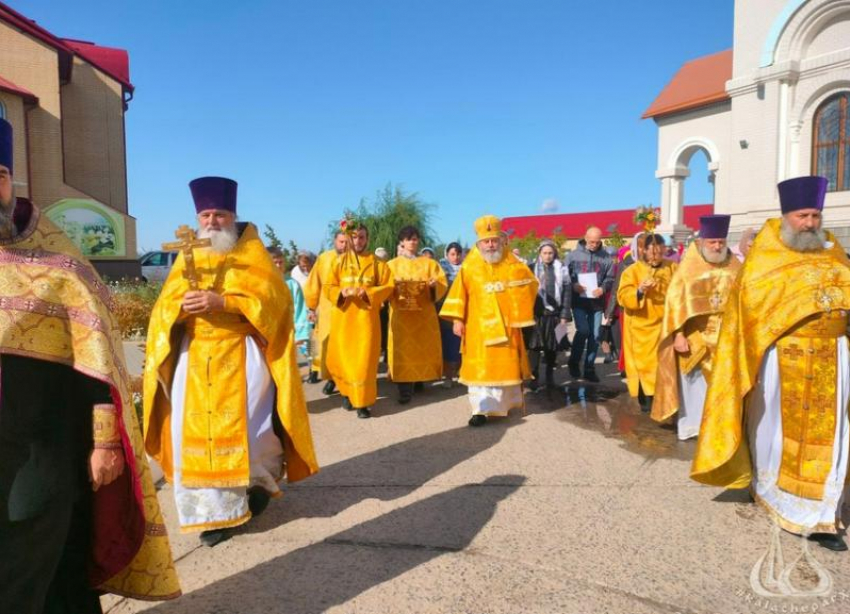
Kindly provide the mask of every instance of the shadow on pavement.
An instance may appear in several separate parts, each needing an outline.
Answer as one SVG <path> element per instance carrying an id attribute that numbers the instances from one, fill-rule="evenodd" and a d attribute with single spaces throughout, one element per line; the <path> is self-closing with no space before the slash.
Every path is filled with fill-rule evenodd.
<path id="1" fill-rule="evenodd" d="M 332 517 L 366 499 L 393 500 L 407 495 L 438 476 L 497 444 L 503 437 L 508 428 L 519 423 L 520 419 L 514 415 L 505 419 L 495 420 L 481 428 L 460 427 L 407 440 L 326 466 L 315 476 L 287 487 L 283 506 L 272 503 L 264 514 L 246 525 L 244 532 L 262 532 L 299 518 Z"/>
<path id="2" fill-rule="evenodd" d="M 173 602 L 168 602 L 146 611 L 150 613 L 212 612 L 250 614 L 276 611 L 317 614 L 344 603 L 373 588 L 443 555 L 464 551 L 492 518 L 498 505 L 516 491 L 526 481 L 524 476 L 502 475 L 489 478 L 481 483 L 464 485 L 396 510 L 333 535 L 322 541 L 291 552 L 199 589 Z"/>
<path id="3" fill-rule="evenodd" d="M 448 389 L 430 382 L 426 383 L 424 390 L 415 393 L 411 402 L 405 405 L 397 404 L 398 392 L 396 385 L 384 377 L 378 377 L 378 398 L 372 409 L 374 418 L 391 416 L 405 411 L 419 405 L 441 402 L 453 399 L 466 394 L 466 387 L 458 384 Z M 317 414 L 335 410 L 343 411 L 342 406 L 342 398 L 338 391 L 331 395 L 308 401 L 307 406 L 309 414 Z M 321 389 L 325 382 L 323 381 L 317 384 L 307 384 L 304 386 L 316 386 Z"/>

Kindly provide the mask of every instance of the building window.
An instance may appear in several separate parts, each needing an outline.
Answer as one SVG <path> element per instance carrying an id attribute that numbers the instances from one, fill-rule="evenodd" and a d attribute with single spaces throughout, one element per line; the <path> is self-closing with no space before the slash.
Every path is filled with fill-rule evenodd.
<path id="1" fill-rule="evenodd" d="M 850 93 L 845 92 L 830 97 L 821 104 L 815 113 L 814 122 L 813 174 L 825 177 L 829 180 L 828 191 L 843 191 L 850 190 Z"/>
<path id="2" fill-rule="evenodd" d="M 0 102 L 0 118 L 5 119 L 7 117 L 5 104 L 1 101 Z"/>

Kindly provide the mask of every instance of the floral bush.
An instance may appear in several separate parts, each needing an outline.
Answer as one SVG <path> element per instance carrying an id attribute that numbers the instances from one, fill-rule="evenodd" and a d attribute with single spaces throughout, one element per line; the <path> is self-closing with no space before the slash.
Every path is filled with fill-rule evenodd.
<path id="1" fill-rule="evenodd" d="M 147 283 L 139 281 L 121 281 L 119 282 L 110 282 L 109 287 L 113 297 L 113 309 L 117 318 L 122 337 L 129 340 L 138 340 L 145 336 L 153 307 L 162 288 L 162 283 Z"/>

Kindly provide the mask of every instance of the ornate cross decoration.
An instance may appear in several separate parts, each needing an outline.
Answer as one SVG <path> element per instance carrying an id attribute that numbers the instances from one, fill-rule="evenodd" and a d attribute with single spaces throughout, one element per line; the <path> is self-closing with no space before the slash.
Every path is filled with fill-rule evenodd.
<path id="1" fill-rule="evenodd" d="M 193 250 L 196 248 L 211 246 L 211 239 L 198 239 L 194 231 L 186 225 L 182 225 L 175 231 L 175 236 L 179 241 L 168 243 L 162 243 L 162 249 L 168 251 L 182 251 L 185 263 L 184 276 L 188 281 L 190 290 L 199 290 L 199 282 L 195 265 Z"/>

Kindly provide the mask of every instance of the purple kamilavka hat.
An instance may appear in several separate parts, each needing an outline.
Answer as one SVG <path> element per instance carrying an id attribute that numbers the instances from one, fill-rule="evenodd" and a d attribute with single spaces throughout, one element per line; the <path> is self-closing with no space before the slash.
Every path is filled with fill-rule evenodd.
<path id="1" fill-rule="evenodd" d="M 189 184 L 197 213 L 211 209 L 225 210 L 235 214 L 237 203 L 237 182 L 223 177 L 202 177 L 193 180 Z"/>
<path id="2" fill-rule="evenodd" d="M 801 209 L 815 209 L 822 210 L 828 185 L 828 179 L 818 176 L 803 176 L 780 182 L 778 186 L 782 215 Z"/>
<path id="3" fill-rule="evenodd" d="M 699 235 L 700 239 L 726 239 L 727 237 L 730 224 L 731 216 L 723 214 L 713 214 L 709 215 L 700 216 L 699 220 L 700 224 Z"/>

